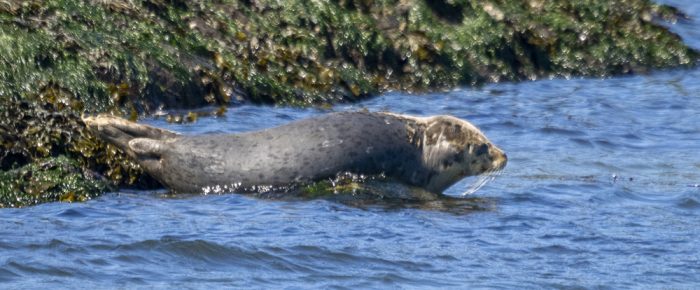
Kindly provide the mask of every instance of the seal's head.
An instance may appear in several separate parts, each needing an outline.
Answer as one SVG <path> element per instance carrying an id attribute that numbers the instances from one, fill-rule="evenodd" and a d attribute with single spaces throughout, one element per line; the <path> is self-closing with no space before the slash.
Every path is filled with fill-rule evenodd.
<path id="1" fill-rule="evenodd" d="M 489 174 L 501 170 L 506 166 L 507 156 L 503 151 L 490 142 L 486 136 L 476 127 L 469 122 L 450 116 L 443 115 L 423 118 L 390 114 L 406 122 L 413 143 L 422 149 L 422 163 L 433 172 L 424 187 L 433 192 L 441 192 L 458 181 L 466 177 L 483 174 Z"/>

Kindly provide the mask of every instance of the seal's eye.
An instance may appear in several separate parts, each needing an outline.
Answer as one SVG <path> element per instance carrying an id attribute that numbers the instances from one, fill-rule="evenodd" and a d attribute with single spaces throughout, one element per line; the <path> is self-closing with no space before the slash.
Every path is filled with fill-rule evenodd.
<path id="1" fill-rule="evenodd" d="M 487 144 L 481 144 L 483 145 L 479 146 L 475 153 L 478 156 L 488 153 L 489 149 Z"/>

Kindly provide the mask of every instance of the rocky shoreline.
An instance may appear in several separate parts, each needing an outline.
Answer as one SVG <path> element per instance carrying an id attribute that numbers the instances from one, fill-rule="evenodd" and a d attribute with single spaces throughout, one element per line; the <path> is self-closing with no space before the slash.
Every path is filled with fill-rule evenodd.
<path id="1" fill-rule="evenodd" d="M 695 65 L 699 55 L 659 23 L 685 17 L 673 8 L 644 0 L 622 1 L 588 1 L 583 5 L 568 1 L 512 0 L 490 1 L 451 0 L 439 1 L 400 0 L 276 1 L 86 0 L 0 1 L 0 117 L 4 120 L 0 125 L 0 207 L 24 206 L 49 201 L 81 201 L 122 186 L 153 188 L 159 186 L 123 154 L 89 136 L 80 118 L 81 114 L 112 113 L 133 119 L 162 110 L 213 107 L 211 114 L 221 114 L 229 106 L 245 102 L 305 106 L 322 106 L 359 100 L 390 90 L 421 92 L 493 82 L 576 76 L 605 76 L 646 72 L 653 69 Z M 172 115 L 172 121 L 195 120 L 198 112 L 182 116 Z"/>

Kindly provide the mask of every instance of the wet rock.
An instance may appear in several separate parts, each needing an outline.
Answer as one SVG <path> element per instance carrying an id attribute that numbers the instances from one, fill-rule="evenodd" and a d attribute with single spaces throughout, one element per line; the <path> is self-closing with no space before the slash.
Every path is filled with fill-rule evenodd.
<path id="1" fill-rule="evenodd" d="M 13 206 L 24 206 L 41 202 L 63 200 L 78 201 L 88 199 L 102 192 L 110 186 L 130 186 L 144 188 L 153 188 L 158 186 L 157 182 L 144 174 L 140 167 L 115 148 L 99 141 L 89 134 L 81 120 L 73 111 L 84 106 L 78 102 L 68 102 L 57 89 L 45 88 L 39 95 L 30 100 L 20 100 L 16 98 L 0 98 L 0 117 L 3 121 L 0 126 L 0 207 Z"/>

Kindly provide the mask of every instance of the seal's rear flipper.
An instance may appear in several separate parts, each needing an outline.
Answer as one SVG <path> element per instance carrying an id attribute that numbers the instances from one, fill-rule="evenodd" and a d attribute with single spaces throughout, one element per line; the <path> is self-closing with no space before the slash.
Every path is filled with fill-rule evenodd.
<path id="1" fill-rule="evenodd" d="M 115 128 L 129 135 L 133 138 L 148 138 L 160 140 L 176 137 L 180 135 L 171 131 L 128 121 L 124 119 L 109 115 L 100 115 L 96 117 L 87 117 L 82 119 L 89 128 L 94 129 L 97 127 L 107 126 Z"/>
<path id="2" fill-rule="evenodd" d="M 145 157 L 148 158 L 158 157 L 162 153 L 163 147 L 161 141 L 174 138 L 180 135 L 174 132 L 128 121 L 117 117 L 106 115 L 101 115 L 96 117 L 89 117 L 83 118 L 83 121 L 92 132 L 105 141 L 121 149 L 135 159 L 140 160 Z"/>

